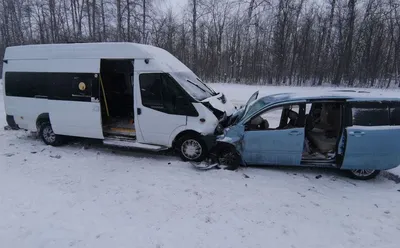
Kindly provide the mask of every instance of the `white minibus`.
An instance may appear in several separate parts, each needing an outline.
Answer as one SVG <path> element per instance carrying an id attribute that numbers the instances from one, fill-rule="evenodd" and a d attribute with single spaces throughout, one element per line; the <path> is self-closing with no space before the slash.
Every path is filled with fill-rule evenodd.
<path id="1" fill-rule="evenodd" d="M 234 107 L 222 93 L 218 93 L 204 83 L 186 66 L 167 51 L 153 46 L 133 43 L 77 43 L 75 44 L 57 44 L 14 46 L 6 48 L 3 64 L 3 88 L 5 109 L 9 126 L 37 132 L 46 144 L 56 146 L 63 144 L 67 136 L 100 139 L 106 144 L 152 150 L 156 151 L 175 148 L 185 161 L 202 161 L 211 147 L 215 131 L 221 128 L 219 123 L 234 112 Z"/>

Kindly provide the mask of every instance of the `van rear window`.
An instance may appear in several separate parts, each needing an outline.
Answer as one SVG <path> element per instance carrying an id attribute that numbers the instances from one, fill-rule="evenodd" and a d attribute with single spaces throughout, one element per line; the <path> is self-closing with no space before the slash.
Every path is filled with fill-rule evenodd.
<path id="1" fill-rule="evenodd" d="M 18 72 L 6 72 L 5 77 L 5 90 L 7 96 L 30 97 L 35 97 L 37 96 L 46 97 L 49 95 L 47 83 L 47 75 L 44 73 L 19 72 Z"/>

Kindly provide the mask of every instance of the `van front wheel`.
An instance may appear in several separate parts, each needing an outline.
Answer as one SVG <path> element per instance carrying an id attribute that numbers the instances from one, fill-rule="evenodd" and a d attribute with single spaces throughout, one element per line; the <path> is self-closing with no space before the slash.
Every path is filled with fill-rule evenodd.
<path id="1" fill-rule="evenodd" d="M 196 137 L 197 136 L 183 136 L 177 143 L 177 147 L 176 147 L 183 161 L 187 161 L 200 162 L 204 160 L 206 156 L 207 152 L 207 147 L 205 143 L 201 138 L 200 136 Z"/>
<path id="2" fill-rule="evenodd" d="M 55 134 L 50 123 L 51 122 L 44 122 L 40 125 L 39 134 L 41 138 L 44 142 L 45 144 L 54 146 L 58 146 L 62 145 L 64 140 L 62 136 L 58 135 Z"/>

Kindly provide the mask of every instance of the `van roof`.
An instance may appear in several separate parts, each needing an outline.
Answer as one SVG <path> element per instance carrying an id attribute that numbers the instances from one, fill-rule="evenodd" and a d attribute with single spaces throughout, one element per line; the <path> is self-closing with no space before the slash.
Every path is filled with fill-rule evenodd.
<path id="1" fill-rule="evenodd" d="M 29 45 L 15 46 L 7 47 L 4 58 L 5 60 L 34 59 L 96 59 L 94 58 L 111 59 L 115 58 L 122 59 L 153 59 L 162 54 L 169 53 L 162 49 L 154 46 L 134 43 L 120 42 L 106 42 L 102 43 L 81 43 L 59 44 L 51 44 Z"/>
<path id="2" fill-rule="evenodd" d="M 4 60 L 78 60 L 122 59 L 141 60 L 147 59 L 152 60 L 151 67 L 141 68 L 144 70 L 154 70 L 167 72 L 182 71 L 191 71 L 189 68 L 169 52 L 161 48 L 150 45 L 124 42 L 105 42 L 103 43 L 81 43 L 59 44 L 51 44 L 29 45 L 7 47 L 4 56 Z M 63 63 L 56 63 L 59 67 L 51 67 L 59 70 L 64 70 L 65 64 Z"/>
<path id="3" fill-rule="evenodd" d="M 328 100 L 337 100 L 341 99 L 348 100 L 359 100 L 382 101 L 400 101 L 399 91 L 373 91 L 371 92 L 363 90 L 342 90 L 344 89 L 336 90 L 323 90 L 319 89 L 314 92 L 313 91 L 305 92 L 300 92 L 296 93 L 290 92 L 263 96 L 259 100 L 266 103 L 278 102 L 285 101 L 308 100 L 317 100 L 321 99 Z"/>

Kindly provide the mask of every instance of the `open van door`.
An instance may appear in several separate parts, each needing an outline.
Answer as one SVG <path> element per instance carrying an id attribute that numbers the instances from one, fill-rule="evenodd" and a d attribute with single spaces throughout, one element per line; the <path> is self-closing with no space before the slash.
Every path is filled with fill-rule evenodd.
<path id="1" fill-rule="evenodd" d="M 54 133 L 61 135 L 73 136 L 100 139 L 104 138 L 103 134 L 101 116 L 101 110 L 99 98 L 99 77 L 97 73 L 52 73 L 48 79 L 51 93 L 48 100 L 50 120 Z"/>
<path id="2" fill-rule="evenodd" d="M 389 112 L 387 103 L 375 102 L 355 102 L 350 101 L 348 105 L 348 118 L 350 119 L 345 130 L 346 136 L 345 153 L 343 163 L 341 169 L 351 170 L 356 169 L 383 170 L 393 168 L 399 165 L 400 135 L 400 126 L 391 125 L 389 118 Z"/>

